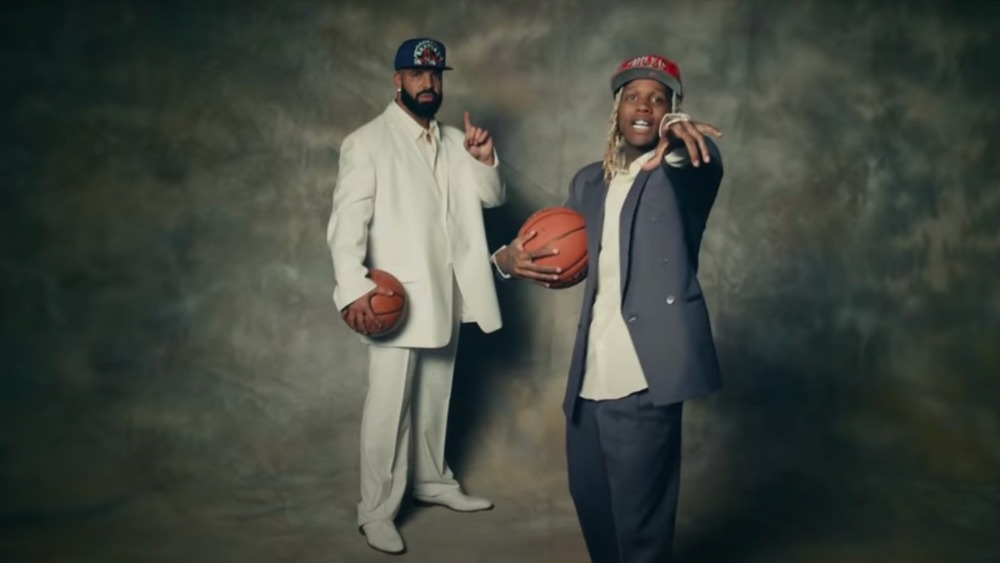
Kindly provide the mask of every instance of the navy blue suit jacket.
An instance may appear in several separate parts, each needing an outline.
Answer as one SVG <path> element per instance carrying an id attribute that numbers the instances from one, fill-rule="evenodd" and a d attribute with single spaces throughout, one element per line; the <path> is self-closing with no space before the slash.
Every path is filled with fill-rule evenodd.
<path id="1" fill-rule="evenodd" d="M 699 251 L 706 223 L 720 186 L 723 173 L 722 159 L 716 144 L 706 137 L 711 156 L 711 163 L 677 168 L 663 164 L 652 171 L 640 171 L 624 203 L 620 218 L 620 240 L 622 303 L 621 309 L 648 385 L 653 404 L 664 405 L 707 394 L 721 387 L 720 372 L 705 299 L 697 276 Z M 588 240 L 588 272 L 564 403 L 566 415 L 573 417 L 584 373 L 588 338 L 597 286 L 598 264 L 607 188 L 601 164 L 597 162 L 584 167 L 573 177 L 566 205 L 584 215 Z"/>

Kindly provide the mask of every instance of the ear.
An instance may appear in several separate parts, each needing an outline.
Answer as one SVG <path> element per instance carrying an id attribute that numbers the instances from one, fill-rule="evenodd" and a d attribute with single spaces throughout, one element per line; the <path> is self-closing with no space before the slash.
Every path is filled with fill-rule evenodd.
<path id="1" fill-rule="evenodd" d="M 394 83 L 394 87 L 398 93 L 402 86 L 402 83 L 401 76 L 399 72 L 395 72 L 393 77 Z"/>

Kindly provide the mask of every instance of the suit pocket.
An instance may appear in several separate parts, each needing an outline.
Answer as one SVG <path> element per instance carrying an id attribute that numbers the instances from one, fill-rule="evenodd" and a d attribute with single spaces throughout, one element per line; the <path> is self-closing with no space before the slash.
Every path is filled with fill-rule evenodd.
<path id="1" fill-rule="evenodd" d="M 704 301 L 704 297 L 703 293 L 697 293 L 696 295 L 690 296 L 685 299 L 685 303 L 695 303 L 700 301 Z"/>

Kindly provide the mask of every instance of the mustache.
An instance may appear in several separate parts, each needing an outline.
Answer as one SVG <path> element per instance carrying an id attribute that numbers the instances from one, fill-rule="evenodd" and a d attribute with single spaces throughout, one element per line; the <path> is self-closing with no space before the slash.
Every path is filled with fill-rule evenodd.
<path id="1" fill-rule="evenodd" d="M 416 93 L 414 96 L 415 99 L 420 97 L 421 95 L 426 94 L 430 94 L 435 99 L 438 97 L 436 92 L 432 89 L 426 89 L 424 90 Z"/>

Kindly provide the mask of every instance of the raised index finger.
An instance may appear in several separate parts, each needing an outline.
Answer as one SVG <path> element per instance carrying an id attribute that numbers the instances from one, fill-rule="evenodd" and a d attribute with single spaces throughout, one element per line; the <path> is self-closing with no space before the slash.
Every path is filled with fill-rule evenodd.
<path id="1" fill-rule="evenodd" d="M 470 117 L 470 113 L 466 110 L 464 114 L 465 126 L 465 147 L 471 147 L 474 143 L 474 127 L 471 122 Z"/>

